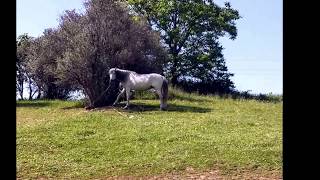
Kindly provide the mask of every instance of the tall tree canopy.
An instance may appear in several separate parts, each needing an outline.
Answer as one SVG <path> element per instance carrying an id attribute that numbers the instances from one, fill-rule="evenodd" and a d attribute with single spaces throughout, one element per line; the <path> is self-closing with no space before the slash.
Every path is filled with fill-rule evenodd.
<path id="1" fill-rule="evenodd" d="M 22 94 L 23 84 L 29 76 L 30 83 L 42 93 L 45 98 L 66 98 L 71 90 L 82 90 L 88 99 L 89 105 L 94 107 L 108 105 L 114 101 L 118 88 L 116 81 L 112 86 L 111 91 L 105 92 L 109 84 L 108 70 L 113 67 L 123 68 L 143 73 L 158 72 L 169 76 L 173 85 L 181 85 L 187 89 L 193 91 L 214 92 L 212 91 L 227 92 L 234 87 L 230 78 L 233 74 L 228 72 L 222 53 L 222 47 L 218 41 L 220 37 L 227 35 L 232 39 L 236 39 L 237 33 L 235 21 L 240 18 L 238 11 L 232 9 L 228 2 L 222 8 L 212 1 L 200 0 L 85 0 L 85 13 L 78 13 L 74 10 L 67 11 L 61 16 L 59 27 L 46 29 L 41 37 L 31 38 L 22 35 L 17 42 L 17 91 Z"/>
<path id="2" fill-rule="evenodd" d="M 109 85 L 109 79 L 108 70 L 113 67 L 123 68 L 136 71 L 139 73 L 162 72 L 162 66 L 165 56 L 159 42 L 160 40 L 159 35 L 151 29 L 149 25 L 142 20 L 136 20 L 129 14 L 125 5 L 119 1 L 107 0 L 90 0 L 85 2 L 85 6 L 86 10 L 84 14 L 80 14 L 73 11 L 68 11 L 61 17 L 61 21 L 59 27 L 59 31 L 66 49 L 57 60 L 57 74 L 60 82 L 72 82 L 80 88 L 81 88 L 89 100 L 89 105 L 94 107 L 107 105 L 111 104 L 115 100 L 118 89 L 117 84 L 113 85 L 110 91 L 104 93 Z"/>
<path id="3" fill-rule="evenodd" d="M 16 90 L 18 93 L 20 97 L 20 99 L 24 99 L 24 95 L 23 97 L 25 87 L 24 86 L 26 81 L 27 81 L 31 78 L 29 77 L 28 76 L 28 71 L 26 70 L 27 58 L 28 53 L 32 38 L 26 34 L 22 34 L 24 35 L 20 35 L 17 39 L 16 46 L 17 46 L 16 59 Z"/>
<path id="4" fill-rule="evenodd" d="M 165 67 L 167 72 L 171 77 L 171 83 L 174 85 L 178 84 L 178 80 L 184 77 L 189 77 L 198 79 L 203 82 L 208 82 L 209 79 L 213 80 L 213 73 L 215 77 L 214 81 L 218 82 L 219 73 L 225 74 L 221 80 L 227 78 L 228 84 L 231 88 L 233 84 L 229 78 L 232 74 L 228 73 L 224 61 L 222 53 L 222 48 L 218 42 L 218 38 L 228 34 L 231 39 L 235 39 L 237 35 L 237 31 L 235 21 L 240 18 L 238 11 L 231 8 L 230 3 L 225 3 L 225 7 L 220 7 L 211 0 L 127 0 L 134 14 L 143 15 L 152 27 L 161 33 L 162 42 L 168 50 L 169 56 L 169 60 Z"/>
<path id="5" fill-rule="evenodd" d="M 109 77 L 108 72 L 110 68 L 115 67 L 127 69 L 135 71 L 139 73 L 148 73 L 155 72 L 162 73 L 163 65 L 166 58 L 166 54 L 160 43 L 160 38 L 159 33 L 153 31 L 149 24 L 142 18 L 138 19 L 130 14 L 125 2 L 110 0 L 88 0 L 84 2 L 85 8 L 85 13 L 78 13 L 74 10 L 66 11 L 60 18 L 60 22 L 58 28 L 50 28 L 45 30 L 42 36 L 35 38 L 31 40 L 28 36 L 21 36 L 17 43 L 17 89 L 20 95 L 24 93 L 21 91 L 26 73 L 30 74 L 34 83 L 43 93 L 43 97 L 51 99 L 60 98 L 64 99 L 68 97 L 70 91 L 75 90 L 81 90 L 88 99 L 88 106 L 95 107 L 109 105 L 113 103 L 118 92 L 118 82 L 114 82 L 108 92 L 104 92 L 109 86 Z"/>
<path id="6" fill-rule="evenodd" d="M 66 47 L 61 37 L 60 32 L 56 29 L 49 28 L 45 30 L 42 36 L 38 37 L 33 40 L 29 49 L 27 67 L 28 71 L 32 76 L 35 82 L 41 91 L 38 93 L 42 93 L 43 98 L 50 99 L 65 99 L 68 97 L 69 93 L 72 89 L 70 84 L 58 84 L 57 81 L 58 80 L 57 75 L 57 59 L 62 57 L 64 51 Z"/>

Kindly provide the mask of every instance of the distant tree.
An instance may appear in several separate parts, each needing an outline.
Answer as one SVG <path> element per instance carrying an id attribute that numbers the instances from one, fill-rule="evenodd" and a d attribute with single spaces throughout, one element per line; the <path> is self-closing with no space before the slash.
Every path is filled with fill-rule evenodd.
<path id="1" fill-rule="evenodd" d="M 24 48 L 22 48 L 24 39 L 28 39 L 28 37 L 25 33 L 24 37 L 23 35 L 19 36 L 17 41 L 16 44 L 17 48 L 16 61 L 16 92 L 17 90 L 20 96 L 20 99 L 24 100 L 23 96 L 24 86 L 25 79 L 26 79 L 24 71 L 24 63 L 25 59 L 24 54 L 22 50 L 24 50 Z"/>
<path id="2" fill-rule="evenodd" d="M 171 83 L 176 86 L 179 80 L 186 77 L 199 78 L 204 83 L 212 80 L 216 83 L 221 82 L 227 86 L 233 84 L 229 78 L 232 74 L 228 73 L 224 61 L 221 51 L 222 49 L 218 42 L 218 38 L 228 34 L 231 39 L 235 39 L 237 35 L 237 30 L 234 21 L 240 18 L 238 11 L 231 8 L 230 3 L 225 3 L 225 7 L 220 7 L 211 0 L 128 0 L 129 5 L 134 13 L 145 16 L 149 23 L 153 28 L 161 33 L 161 38 L 163 43 L 167 49 L 169 54 L 169 58 L 165 68 L 166 71 L 171 78 Z M 223 78 L 228 82 L 222 82 Z M 222 77 L 217 80 L 216 77 Z"/>
<path id="3" fill-rule="evenodd" d="M 151 27 L 141 19 L 136 19 L 128 13 L 128 10 L 124 4 L 119 1 L 109 0 L 90 0 L 85 2 L 86 13 L 82 14 L 77 13 L 74 11 L 67 11 L 61 18 L 59 29 L 62 38 L 66 46 L 63 54 L 58 59 L 58 77 L 60 82 L 73 82 L 76 86 L 80 87 L 88 98 L 89 106 L 95 107 L 109 105 L 113 103 L 118 92 L 118 87 L 117 83 L 111 85 L 111 89 L 107 92 L 105 91 L 109 85 L 109 79 L 108 70 L 113 67 L 123 68 L 136 71 L 140 73 L 158 72 L 161 73 L 165 55 L 159 43 L 160 39 L 158 34 L 151 30 Z"/>
<path id="4" fill-rule="evenodd" d="M 45 30 L 43 35 L 39 37 L 34 39 L 29 49 L 27 67 L 28 72 L 30 73 L 38 87 L 38 98 L 42 93 L 42 97 L 46 99 L 64 99 L 68 98 L 69 92 L 72 90 L 70 84 L 58 84 L 57 80 L 58 80 L 56 72 L 57 68 L 57 59 L 62 57 L 64 50 L 65 52 L 65 47 L 62 40 L 58 30 L 55 30 L 50 28 Z"/>
<path id="5" fill-rule="evenodd" d="M 23 101 L 24 97 L 23 96 L 25 87 L 26 88 L 28 88 L 29 92 L 29 99 L 31 100 L 35 94 L 37 90 L 37 86 L 36 86 L 34 81 L 33 78 L 28 70 L 27 63 L 28 65 L 28 55 L 30 52 L 30 47 L 32 43 L 33 39 L 32 37 L 27 34 L 21 34 L 17 39 L 16 48 L 17 46 L 16 57 L 16 87 L 20 97 Z M 27 87 L 23 86 L 27 84 Z"/>
<path id="6" fill-rule="evenodd" d="M 188 91 L 196 91 L 203 94 L 214 93 L 221 93 L 219 94 L 229 93 L 234 90 L 235 87 L 233 82 L 229 79 L 234 74 L 229 73 L 223 57 L 222 51 L 222 47 L 217 41 L 213 41 L 210 43 L 208 43 L 210 47 L 207 53 L 200 52 L 196 49 L 190 50 L 183 55 L 185 55 L 184 60 L 185 58 L 184 66 L 180 67 L 187 73 L 184 73 L 185 77 L 180 79 L 179 85 L 184 89 Z"/>

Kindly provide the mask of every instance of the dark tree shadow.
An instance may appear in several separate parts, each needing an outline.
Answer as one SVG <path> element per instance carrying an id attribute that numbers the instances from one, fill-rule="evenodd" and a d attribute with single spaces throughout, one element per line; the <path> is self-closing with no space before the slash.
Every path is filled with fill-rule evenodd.
<path id="1" fill-rule="evenodd" d="M 168 100 L 172 100 L 173 99 L 185 101 L 198 102 L 212 102 L 212 100 L 207 98 L 197 98 L 190 96 L 175 94 L 169 94 Z M 144 92 L 144 95 L 142 95 L 138 94 L 136 91 L 135 94 L 134 92 L 130 98 L 131 100 L 135 99 L 140 100 L 159 100 L 159 96 L 156 94 L 149 92 Z M 125 97 L 122 97 L 120 100 L 126 101 Z M 144 96 L 146 95 L 147 93 L 147 96 Z"/>
<path id="2" fill-rule="evenodd" d="M 21 102 L 17 101 L 16 103 L 16 107 L 32 107 L 36 108 L 48 106 L 51 104 L 48 102 L 31 102 L 33 101 L 25 102 Z"/>
<path id="3" fill-rule="evenodd" d="M 81 103 L 71 106 L 64 107 L 60 108 L 64 110 L 74 109 L 85 108 L 85 105 L 83 104 L 79 104 Z"/>
<path id="4" fill-rule="evenodd" d="M 163 111 L 176 112 L 191 112 L 200 113 L 204 113 L 212 111 L 213 110 L 209 108 L 205 108 L 194 106 L 189 106 L 172 104 L 168 104 L 168 106 L 166 110 Z M 154 111 L 160 111 L 160 105 L 153 105 L 141 103 L 135 103 L 137 102 L 130 104 L 129 108 L 123 111 L 132 112 L 137 112 Z M 125 103 L 121 103 L 117 105 L 116 106 L 116 107 L 121 108 L 125 106 Z"/>

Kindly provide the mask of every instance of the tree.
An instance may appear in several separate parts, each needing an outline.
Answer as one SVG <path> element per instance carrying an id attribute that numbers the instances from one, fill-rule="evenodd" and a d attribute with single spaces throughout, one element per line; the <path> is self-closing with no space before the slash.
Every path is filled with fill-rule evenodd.
<path id="1" fill-rule="evenodd" d="M 90 0 L 85 2 L 85 6 L 86 10 L 84 14 L 79 14 L 74 11 L 67 11 L 61 18 L 59 28 L 63 42 L 66 46 L 62 56 L 57 59 L 58 78 L 61 83 L 66 82 L 72 82 L 77 86 L 83 90 L 89 101 L 89 106 L 94 107 L 109 105 L 113 103 L 118 92 L 118 83 L 112 83 L 109 91 L 105 92 L 109 84 L 109 79 L 108 70 L 113 67 L 123 68 L 136 71 L 142 73 L 156 72 L 161 73 L 163 63 L 165 56 L 159 42 L 159 35 L 153 31 L 142 19 L 135 19 L 129 14 L 127 9 L 124 4 L 118 1 L 108 0 Z"/>
<path id="2" fill-rule="evenodd" d="M 213 42 L 207 43 L 209 47 L 206 53 L 201 52 L 197 46 L 189 46 L 195 49 L 189 49 L 184 55 L 185 62 L 181 68 L 187 73 L 184 73 L 185 77 L 190 77 L 188 78 L 182 78 L 179 84 L 183 88 L 188 91 L 196 91 L 203 94 L 212 93 L 221 93 L 219 94 L 230 93 L 235 88 L 234 83 L 229 79 L 234 74 L 229 73 L 223 57 L 222 50 L 222 46 L 216 41 L 211 41 Z M 193 71 L 187 71 L 191 69 Z M 192 80 L 189 78 L 192 77 Z"/>
<path id="3" fill-rule="evenodd" d="M 218 65 L 223 63 L 216 63 L 215 60 L 223 61 L 221 50 L 217 52 L 216 48 L 218 43 L 218 38 L 228 34 L 231 39 L 235 39 L 237 35 L 237 30 L 234 21 L 240 18 L 238 11 L 231 8 L 230 3 L 225 3 L 224 8 L 217 5 L 211 0 L 128 0 L 129 5 L 134 13 L 146 17 L 150 25 L 160 32 L 162 41 L 169 53 L 169 59 L 165 67 L 166 71 L 171 78 L 171 82 L 174 86 L 178 84 L 178 80 L 186 76 L 199 76 L 198 70 L 203 76 L 210 76 L 210 73 L 215 73 L 214 69 L 219 69 Z M 202 77 L 200 81 L 207 81 Z M 233 74 L 229 74 L 226 76 L 230 76 Z"/>
<path id="4" fill-rule="evenodd" d="M 50 28 L 45 30 L 43 35 L 33 40 L 29 49 L 27 67 L 27 72 L 32 76 L 34 81 L 38 88 L 38 98 L 42 94 L 43 98 L 48 99 L 64 99 L 68 98 L 69 93 L 72 89 L 69 84 L 58 84 L 57 81 L 58 80 L 56 72 L 57 68 L 57 59 L 60 58 L 65 50 L 65 46 L 61 37 L 58 30 Z"/>
<path id="5" fill-rule="evenodd" d="M 33 99 L 33 97 L 36 91 L 36 87 L 35 85 L 32 77 L 28 70 L 27 66 L 28 62 L 28 55 L 30 52 L 30 47 L 34 38 L 31 37 L 27 34 L 23 34 L 18 37 L 16 44 L 17 48 L 16 57 L 16 87 L 20 97 L 20 99 L 24 100 L 23 96 L 25 87 L 24 85 L 27 85 L 29 92 L 29 100 Z"/>

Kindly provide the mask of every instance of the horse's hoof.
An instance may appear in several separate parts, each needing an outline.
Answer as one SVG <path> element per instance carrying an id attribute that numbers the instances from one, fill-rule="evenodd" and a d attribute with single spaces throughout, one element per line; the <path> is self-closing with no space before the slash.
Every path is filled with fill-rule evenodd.
<path id="1" fill-rule="evenodd" d="M 88 110 L 94 109 L 94 107 L 92 106 L 86 106 L 85 109 Z"/>
<path id="2" fill-rule="evenodd" d="M 123 109 L 128 109 L 128 106 L 124 106 L 126 107 L 123 107 Z"/>

